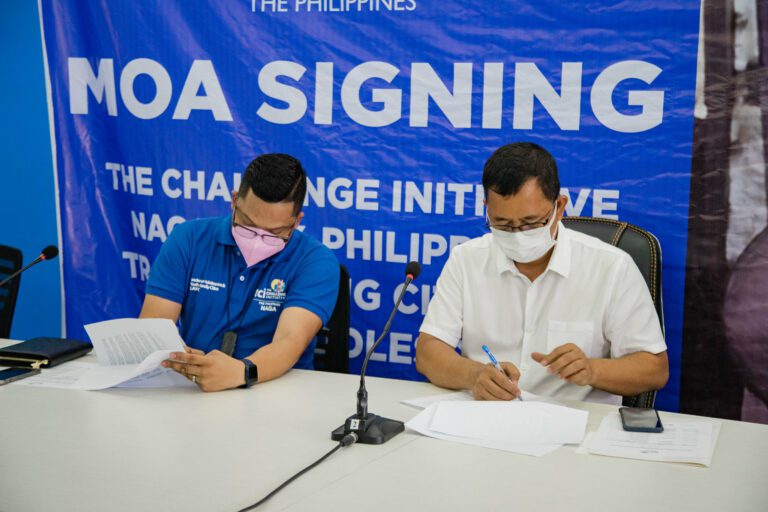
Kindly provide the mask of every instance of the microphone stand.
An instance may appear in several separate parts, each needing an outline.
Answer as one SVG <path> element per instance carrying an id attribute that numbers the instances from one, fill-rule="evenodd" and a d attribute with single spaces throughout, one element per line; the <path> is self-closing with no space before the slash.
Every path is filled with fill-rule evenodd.
<path id="1" fill-rule="evenodd" d="M 13 273 L 6 278 L 0 282 L 0 287 L 4 286 L 22 273 L 31 267 L 42 261 L 50 260 L 56 257 L 59 253 L 58 248 L 53 245 L 49 245 L 42 250 L 40 255 L 33 261 L 19 270 Z"/>
<path id="2" fill-rule="evenodd" d="M 353 432 L 357 434 L 359 438 L 357 442 L 365 444 L 383 444 L 396 435 L 404 431 L 404 423 L 400 421 L 382 417 L 368 412 L 368 395 L 365 385 L 365 376 L 369 359 L 377 347 L 389 331 L 393 319 L 408 287 L 413 280 L 413 276 L 409 274 L 406 280 L 382 333 L 368 351 L 362 366 L 360 378 L 360 386 L 357 393 L 357 412 L 346 420 L 344 424 L 333 431 L 331 436 L 333 441 L 340 441 L 348 434 Z"/>
<path id="3" fill-rule="evenodd" d="M 46 260 L 42 255 L 24 267 L 11 274 L 7 278 L 0 282 L 0 288 L 6 284 L 25 271 L 29 268 L 35 265 L 41 261 Z"/>

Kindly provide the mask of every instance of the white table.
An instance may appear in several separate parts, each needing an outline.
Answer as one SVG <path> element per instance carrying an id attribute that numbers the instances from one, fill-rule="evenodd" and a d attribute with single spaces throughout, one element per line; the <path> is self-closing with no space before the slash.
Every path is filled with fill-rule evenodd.
<path id="1" fill-rule="evenodd" d="M 288 477 L 334 446 L 329 433 L 354 411 L 358 376 L 294 370 L 280 379 L 248 389 L 206 394 L 191 388 L 152 389 L 117 389 L 89 392 L 12 385 L 0 386 L 0 511 L 235 511 L 256 501 Z M 373 510 L 428 510 L 608 511 L 768 511 L 768 426 L 724 420 L 711 468 L 706 468 L 575 454 L 575 447 L 565 447 L 544 457 L 536 458 L 430 439 L 406 431 L 382 446 L 355 445 L 341 450 L 269 501 L 260 510 L 320 511 Z M 368 378 L 371 412 L 406 421 L 419 411 L 398 403 L 402 399 L 439 393 L 440 389 L 425 383 Z M 571 403 L 590 412 L 589 430 L 595 430 L 605 414 L 616 409 L 606 405 Z"/>

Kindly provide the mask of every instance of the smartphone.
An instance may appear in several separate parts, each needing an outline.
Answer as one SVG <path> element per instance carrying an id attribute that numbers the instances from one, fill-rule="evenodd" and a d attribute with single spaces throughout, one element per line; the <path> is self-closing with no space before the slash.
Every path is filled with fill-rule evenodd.
<path id="1" fill-rule="evenodd" d="M 0 371 L 0 385 L 6 384 L 31 376 L 39 374 L 41 371 L 40 369 L 24 368 L 8 368 Z"/>
<path id="2" fill-rule="evenodd" d="M 656 433 L 663 432 L 664 429 L 657 411 L 653 409 L 626 407 L 621 407 L 619 411 L 621 418 L 624 431 L 637 432 Z"/>

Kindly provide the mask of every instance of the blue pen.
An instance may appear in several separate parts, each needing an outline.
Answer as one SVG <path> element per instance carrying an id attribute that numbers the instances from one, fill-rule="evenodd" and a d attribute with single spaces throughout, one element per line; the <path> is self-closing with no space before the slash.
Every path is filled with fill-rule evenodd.
<path id="1" fill-rule="evenodd" d="M 491 352 L 487 345 L 482 345 L 482 349 L 488 356 L 491 362 L 494 366 L 496 368 L 504 375 L 506 376 L 506 374 L 494 356 Z M 517 396 L 518 400 L 522 401 L 522 396 Z"/>

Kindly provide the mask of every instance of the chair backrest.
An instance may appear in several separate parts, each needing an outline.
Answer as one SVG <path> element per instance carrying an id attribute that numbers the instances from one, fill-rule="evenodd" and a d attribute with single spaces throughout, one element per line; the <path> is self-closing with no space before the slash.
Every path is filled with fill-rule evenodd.
<path id="1" fill-rule="evenodd" d="M 339 290 L 335 307 L 327 324 L 318 332 L 314 360 L 314 365 L 316 370 L 340 373 L 348 373 L 349 367 L 349 340 L 350 318 L 350 287 L 348 270 L 340 264 L 340 277 Z"/>
<path id="2" fill-rule="evenodd" d="M 664 323 L 662 292 L 661 259 L 661 248 L 657 238 L 649 232 L 629 223 L 609 219 L 580 217 L 563 217 L 563 224 L 568 228 L 597 238 L 623 250 L 629 254 L 637 265 L 649 288 L 663 333 L 665 328 Z M 634 396 L 623 396 L 623 405 L 628 406 L 650 408 L 654 406 L 656 391 L 650 391 Z"/>
<path id="3" fill-rule="evenodd" d="M 21 274 L 14 279 L 0 288 L 0 338 L 9 338 L 20 282 Z M 18 248 L 0 245 L 0 282 L 4 279 L 21 268 L 23 260 L 22 252 Z"/>

